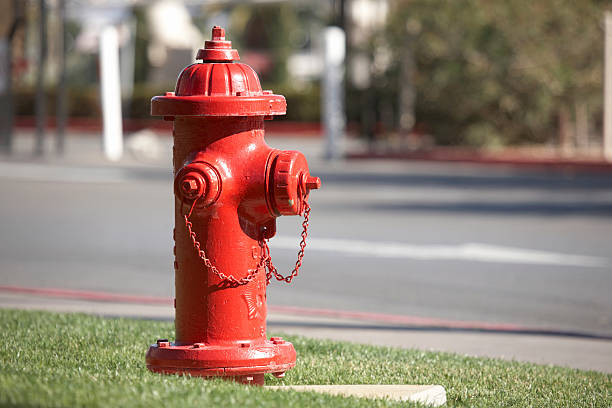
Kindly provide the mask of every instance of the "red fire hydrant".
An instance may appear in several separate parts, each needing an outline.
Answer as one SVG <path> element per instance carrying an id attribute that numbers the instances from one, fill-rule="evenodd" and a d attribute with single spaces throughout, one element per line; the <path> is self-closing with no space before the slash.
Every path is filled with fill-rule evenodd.
<path id="1" fill-rule="evenodd" d="M 320 178 L 310 176 L 306 159 L 300 152 L 275 150 L 264 143 L 264 120 L 286 113 L 286 98 L 261 89 L 257 74 L 250 66 L 235 62 L 240 58 L 220 27 L 213 27 L 212 37 L 198 53 L 196 58 L 204 61 L 186 67 L 179 76 L 175 92 L 152 98 L 152 114 L 174 121 L 173 135 L 174 139 L 173 156 L 175 204 L 175 316 L 176 342 L 161 339 L 149 348 L 145 359 L 148 369 L 155 372 L 230 377 L 240 382 L 263 385 L 265 372 L 280 377 L 296 364 L 296 353 L 292 344 L 280 338 L 266 337 L 266 289 L 272 278 L 289 283 L 297 275 L 304 253 L 310 209 L 307 201 L 310 190 L 320 188 Z M 281 215 L 304 215 L 302 239 L 295 268 L 286 276 L 282 276 L 272 264 L 267 241 L 275 235 L 276 218 Z"/>

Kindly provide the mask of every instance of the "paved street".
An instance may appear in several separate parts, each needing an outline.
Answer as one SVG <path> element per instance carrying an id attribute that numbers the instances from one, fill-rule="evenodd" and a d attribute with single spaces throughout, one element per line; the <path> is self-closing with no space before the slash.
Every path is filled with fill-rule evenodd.
<path id="1" fill-rule="evenodd" d="M 292 286 L 272 284 L 268 299 L 272 305 L 333 309 L 528 326 L 546 331 L 612 336 L 612 175 L 603 173 L 574 174 L 473 165 L 355 161 L 330 165 L 320 160 L 320 145 L 314 140 L 274 139 L 269 144 L 304 150 L 311 161 L 311 172 L 323 179 L 323 189 L 313 192 L 310 239 L 302 271 Z M 90 140 L 63 159 L 49 159 L 43 164 L 21 160 L 0 160 L 0 285 L 55 287 L 171 297 L 173 290 L 172 249 L 172 189 L 169 157 L 143 164 L 129 158 L 110 167 L 94 155 L 98 143 Z M 278 222 L 278 237 L 272 241 L 272 252 L 276 265 L 289 270 L 298 249 L 300 221 L 297 217 L 286 217 Z"/>

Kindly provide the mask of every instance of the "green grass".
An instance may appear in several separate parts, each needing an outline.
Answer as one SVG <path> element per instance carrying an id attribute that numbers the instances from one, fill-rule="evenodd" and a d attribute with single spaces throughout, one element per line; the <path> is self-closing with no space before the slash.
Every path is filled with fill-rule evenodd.
<path id="1" fill-rule="evenodd" d="M 172 322 L 102 318 L 79 314 L 62 314 L 6 310 L 0 309 L 0 405 L 29 407 L 130 406 L 155 407 L 270 407 L 303 407 L 336 406 L 340 407 L 407 406 L 382 400 L 363 400 L 308 393 L 274 391 L 216 380 L 153 374 L 145 370 L 144 357 L 148 344 L 173 334 Z M 448 406 L 515 407 L 612 407 L 612 376 L 601 373 L 491 359 L 465 357 L 453 354 L 368 346 L 290 336 L 284 336 L 294 344 L 298 354 L 298 364 L 282 381 L 267 376 L 267 384 L 442 384 L 447 390 Z"/>

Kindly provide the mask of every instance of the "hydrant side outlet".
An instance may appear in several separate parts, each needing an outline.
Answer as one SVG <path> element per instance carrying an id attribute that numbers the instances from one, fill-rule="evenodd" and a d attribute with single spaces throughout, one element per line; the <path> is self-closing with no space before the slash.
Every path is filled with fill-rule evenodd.
<path id="1" fill-rule="evenodd" d="M 296 363 L 294 346 L 281 338 L 266 338 L 266 289 L 272 278 L 289 283 L 298 273 L 304 253 L 310 209 L 307 201 L 310 190 L 320 188 L 320 180 L 310 175 L 306 158 L 300 152 L 272 150 L 264 141 L 264 119 L 286 112 L 285 97 L 262 90 L 256 73 L 247 65 L 235 62 L 240 59 L 221 27 L 214 27 L 212 38 L 196 56 L 204 61 L 186 67 L 178 78 L 175 92 L 152 98 L 152 113 L 174 121 L 173 134 L 174 141 L 173 154 L 175 206 L 174 252 L 175 256 L 175 341 L 160 340 L 149 348 L 146 357 L 147 368 L 153 372 L 227 377 L 250 384 L 263 384 L 265 372 L 280 377 Z M 267 242 L 275 233 L 277 217 L 282 215 L 303 215 L 305 219 L 296 266 L 289 276 L 280 275 L 272 263 Z"/>

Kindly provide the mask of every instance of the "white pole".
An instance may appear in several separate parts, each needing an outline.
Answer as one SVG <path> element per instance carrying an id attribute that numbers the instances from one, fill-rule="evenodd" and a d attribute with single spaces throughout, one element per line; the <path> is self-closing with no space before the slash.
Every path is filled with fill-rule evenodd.
<path id="1" fill-rule="evenodd" d="M 345 128 L 344 95 L 343 82 L 345 59 L 345 33 L 340 27 L 330 26 L 325 29 L 324 36 L 324 63 L 322 100 L 324 129 L 326 138 L 326 151 L 325 155 L 327 159 L 336 159 L 343 156 L 343 148 Z"/>
<path id="2" fill-rule="evenodd" d="M 603 151 L 605 159 L 612 162 L 612 11 L 605 11 L 605 50 L 604 73 L 604 116 L 603 120 L 604 124 Z"/>
<path id="3" fill-rule="evenodd" d="M 126 24 L 129 31 L 129 39 L 120 51 L 120 69 L 121 89 L 123 99 L 131 100 L 133 96 L 134 80 L 135 54 L 136 21 L 136 19 L 132 15 Z"/>
<path id="4" fill-rule="evenodd" d="M 100 66 L 103 125 L 103 145 L 104 153 L 107 159 L 112 161 L 116 161 L 120 159 L 123 153 L 123 141 L 119 65 L 119 55 L 118 36 L 117 29 L 112 25 L 104 28 L 100 35 Z"/>

